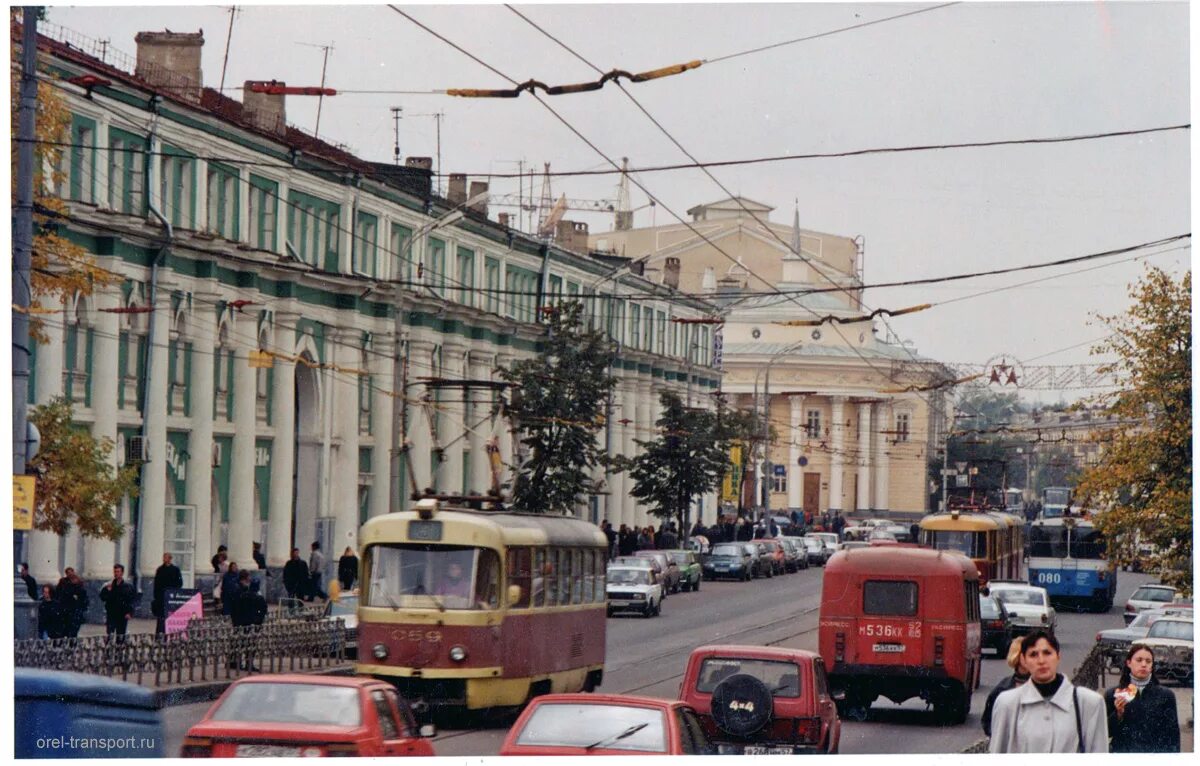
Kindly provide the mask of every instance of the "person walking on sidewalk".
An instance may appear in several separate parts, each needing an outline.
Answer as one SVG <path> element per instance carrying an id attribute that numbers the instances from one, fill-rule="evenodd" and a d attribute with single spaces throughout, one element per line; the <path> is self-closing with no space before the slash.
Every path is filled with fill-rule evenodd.
<path id="1" fill-rule="evenodd" d="M 1134 645 L 1127 653 L 1118 686 L 1107 690 L 1104 695 L 1109 731 L 1111 736 L 1110 751 L 1114 753 L 1180 753 L 1180 733 L 1175 696 L 1172 691 L 1160 685 L 1153 673 L 1154 655 L 1150 647 Z"/>
<path id="2" fill-rule="evenodd" d="M 338 565 L 338 578 L 342 591 L 348 591 L 352 589 L 358 576 L 358 571 L 359 561 L 352 548 L 348 545 L 344 553 L 339 560 Z"/>
<path id="3" fill-rule="evenodd" d="M 22 562 L 20 565 L 20 576 L 26 587 L 30 599 L 36 601 L 39 599 L 39 589 L 36 579 L 29 573 L 29 567 L 27 563 Z"/>
<path id="4" fill-rule="evenodd" d="M 63 622 L 64 637 L 77 638 L 81 626 L 85 623 L 88 604 L 88 595 L 80 577 L 72 567 L 67 567 L 55 590 L 55 597 L 59 604 Z"/>
<path id="5" fill-rule="evenodd" d="M 310 580 L 308 565 L 300 558 L 299 548 L 292 548 L 289 561 L 285 565 L 283 571 L 283 583 L 289 599 L 302 599 L 306 596 Z"/>
<path id="6" fill-rule="evenodd" d="M 1059 642 L 1052 634 L 1044 630 L 1036 630 L 1022 639 L 1021 647 L 1023 660 L 1030 673 L 1030 682 L 1000 694 L 994 703 L 990 753 L 1070 753 L 1079 752 L 1108 753 L 1108 731 L 1104 700 L 1096 691 L 1073 685 L 1058 669 L 1061 657 Z"/>
<path id="7" fill-rule="evenodd" d="M 323 600 L 328 600 L 328 595 L 321 589 L 321 581 L 325 565 L 325 555 L 321 552 L 319 541 L 314 541 L 311 546 L 311 551 L 308 566 L 310 577 L 310 596 L 313 598 L 319 598 Z"/>
<path id="8" fill-rule="evenodd" d="M 166 610 L 165 605 L 166 593 L 167 589 L 176 589 L 184 587 L 181 570 L 172 563 L 173 559 L 172 554 L 164 552 L 162 565 L 157 568 L 153 583 L 153 593 L 151 605 L 152 614 L 156 617 L 156 634 L 165 633 Z"/>
<path id="9" fill-rule="evenodd" d="M 128 620 L 132 618 L 136 596 L 133 586 L 124 581 L 124 566 L 116 563 L 113 567 L 113 579 L 100 590 L 99 597 L 105 606 L 106 622 L 106 635 L 126 636 L 127 632 Z"/>
<path id="10" fill-rule="evenodd" d="M 1029 674 L 1023 663 L 1021 652 L 1021 638 L 1013 638 L 1007 656 L 1007 664 L 1014 672 L 1009 676 L 1001 680 L 988 695 L 984 709 L 981 715 L 981 726 L 986 736 L 991 736 L 991 724 L 995 702 L 999 695 L 1004 692 L 1020 686 L 1029 680 Z"/>
<path id="11" fill-rule="evenodd" d="M 235 604 L 240 593 L 240 575 L 238 566 L 235 561 L 229 561 L 227 570 L 221 579 L 220 585 L 221 589 L 221 606 L 223 615 L 231 616 Z"/>
<path id="12" fill-rule="evenodd" d="M 54 590 L 51 585 L 46 584 L 42 586 L 41 599 L 38 603 L 38 637 L 42 639 L 57 639 L 65 636 L 65 621 L 61 604 L 55 600 Z"/>

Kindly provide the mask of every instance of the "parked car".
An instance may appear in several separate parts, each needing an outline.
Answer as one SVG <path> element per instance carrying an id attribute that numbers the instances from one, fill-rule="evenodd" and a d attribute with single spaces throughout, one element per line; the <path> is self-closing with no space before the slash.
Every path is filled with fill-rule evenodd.
<path id="1" fill-rule="evenodd" d="M 1159 679 L 1174 678 L 1191 687 L 1194 682 L 1194 623 L 1192 619 L 1178 616 L 1169 616 L 1155 621 L 1144 638 L 1134 641 L 1133 646 L 1149 646 L 1154 654 L 1154 673 Z"/>
<path id="2" fill-rule="evenodd" d="M 880 526 L 873 528 L 868 537 L 868 542 L 873 542 L 879 540 L 894 542 L 899 542 L 897 538 L 888 528 Z"/>
<path id="3" fill-rule="evenodd" d="M 776 538 L 767 538 L 756 541 L 764 550 L 767 561 L 771 569 L 771 576 L 778 575 L 782 575 L 788 572 L 787 563 L 787 557 L 782 545 Z"/>
<path id="4" fill-rule="evenodd" d="M 755 577 L 766 578 L 770 578 L 774 576 L 774 566 L 766 547 L 759 541 L 744 544 L 753 552 L 755 563 Z"/>
<path id="5" fill-rule="evenodd" d="M 837 753 L 840 740 L 840 721 L 820 656 L 811 651 L 759 646 L 704 646 L 692 651 L 680 690 L 680 698 L 696 710 L 707 736 L 715 745 L 718 754 L 761 755 L 815 753 Z"/>
<path id="6" fill-rule="evenodd" d="M 818 532 L 816 533 L 810 533 L 805 537 L 813 537 L 822 541 L 828 551 L 828 556 L 832 556 L 837 550 L 837 546 L 840 541 L 837 534 L 830 532 Z"/>
<path id="7" fill-rule="evenodd" d="M 1125 604 L 1124 614 L 1125 624 L 1130 624 L 1139 612 L 1146 609 L 1158 608 L 1171 603 L 1175 600 L 1177 592 L 1174 587 L 1162 584 L 1153 583 L 1138 587 Z"/>
<path id="8" fill-rule="evenodd" d="M 807 556 L 806 549 L 802 549 L 802 544 L 798 543 L 794 538 L 786 537 L 777 538 L 784 549 L 785 555 L 785 563 L 788 572 L 796 572 L 807 567 Z"/>
<path id="9" fill-rule="evenodd" d="M 851 550 L 870 547 L 870 543 L 864 540 L 847 540 L 838 544 L 838 551 L 847 550 Z"/>
<path id="10" fill-rule="evenodd" d="M 662 755 L 705 755 L 714 752 L 696 712 L 684 702 L 635 696 L 579 693 L 542 695 L 531 701 L 510 729 L 499 750 L 500 756 Z"/>
<path id="11" fill-rule="evenodd" d="M 342 591 L 335 597 L 326 602 L 324 615 L 326 619 L 332 620 L 341 619 L 344 625 L 345 639 L 345 654 L 348 659 L 357 659 L 357 611 L 359 594 L 357 590 Z"/>
<path id="12" fill-rule="evenodd" d="M 166 734 L 162 712 L 157 709 L 153 692 L 145 687 L 91 674 L 18 667 L 13 669 L 15 726 L 12 732 L 15 755 L 17 759 L 50 758 L 162 758 Z M 45 740 L 56 740 L 62 745 L 54 748 L 46 747 Z M 96 740 L 104 740 L 104 750 Z"/>
<path id="13" fill-rule="evenodd" d="M 648 567 L 618 566 L 607 567 L 606 580 L 607 614 L 611 618 L 616 612 L 627 611 L 634 611 L 647 618 L 660 614 L 663 595 L 663 587 L 661 577 Z"/>
<path id="14" fill-rule="evenodd" d="M 643 550 L 635 553 L 635 557 L 652 559 L 658 562 L 662 568 L 664 579 L 664 589 L 666 595 L 679 592 L 682 579 L 680 569 L 671 557 L 661 550 Z"/>
<path id="15" fill-rule="evenodd" d="M 993 649 L 997 657 L 1003 659 L 1007 657 L 1008 650 L 1014 635 L 1013 619 L 1001 600 L 996 595 L 980 595 L 981 645 L 983 649 Z"/>
<path id="16" fill-rule="evenodd" d="M 827 562 L 831 555 L 822 540 L 814 537 L 806 537 L 803 540 L 806 547 L 807 557 L 810 564 L 822 566 Z"/>
<path id="17" fill-rule="evenodd" d="M 713 545 L 707 560 L 703 563 L 703 574 L 708 579 L 730 578 L 749 581 L 753 576 L 754 568 L 754 560 L 744 543 L 719 543 Z"/>
<path id="18" fill-rule="evenodd" d="M 676 549 L 663 551 L 670 556 L 680 571 L 681 590 L 686 591 L 699 591 L 702 576 L 701 565 L 696 553 L 689 550 Z"/>
<path id="19" fill-rule="evenodd" d="M 1102 630 L 1095 635 L 1101 651 L 1108 660 L 1110 669 L 1120 672 L 1125 656 L 1133 642 L 1146 636 L 1154 622 L 1165 616 L 1191 616 L 1192 608 L 1178 608 L 1167 607 L 1160 609 L 1150 609 L 1141 611 L 1127 627 Z"/>
<path id="20" fill-rule="evenodd" d="M 185 757 L 414 756 L 435 756 L 430 738 L 437 734 L 431 723 L 418 728 L 410 707 L 391 684 L 366 676 L 316 676 L 296 674 L 267 674 L 247 677 L 234 682 L 187 733 L 179 756 Z"/>
<path id="21" fill-rule="evenodd" d="M 647 568 L 656 573 L 660 581 L 664 581 L 665 577 L 665 573 L 661 564 L 657 559 L 634 556 L 617 556 L 606 565 L 610 567 L 617 566 L 626 566 L 638 568 Z M 667 595 L 664 589 L 663 598 Z"/>
<path id="22" fill-rule="evenodd" d="M 1044 588 L 1014 581 L 994 581 L 989 584 L 989 594 L 999 597 L 1013 623 L 1014 634 L 1023 635 L 1038 629 L 1045 629 L 1054 634 L 1057 626 L 1057 612 L 1051 605 L 1047 592 Z"/>

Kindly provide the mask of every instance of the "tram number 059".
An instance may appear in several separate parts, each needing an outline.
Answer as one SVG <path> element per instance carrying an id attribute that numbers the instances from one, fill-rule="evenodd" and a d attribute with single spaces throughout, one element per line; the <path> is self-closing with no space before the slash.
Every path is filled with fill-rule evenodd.
<path id="1" fill-rule="evenodd" d="M 1053 584 L 1057 584 L 1062 582 L 1062 575 L 1058 572 L 1038 572 L 1037 577 L 1038 583 Z"/>

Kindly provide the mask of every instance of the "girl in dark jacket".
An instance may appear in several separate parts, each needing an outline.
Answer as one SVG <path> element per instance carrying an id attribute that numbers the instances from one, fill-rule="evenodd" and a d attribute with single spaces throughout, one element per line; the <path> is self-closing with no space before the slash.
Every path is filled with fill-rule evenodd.
<path id="1" fill-rule="evenodd" d="M 1161 686 L 1153 674 L 1154 654 L 1148 646 L 1133 646 L 1127 654 L 1118 686 L 1106 691 L 1104 697 L 1108 714 L 1108 727 L 1110 734 L 1110 753 L 1180 752 L 1180 734 L 1175 697 L 1171 691 Z"/>
<path id="2" fill-rule="evenodd" d="M 988 695 L 981 718 L 981 725 L 986 736 L 991 736 L 991 720 L 995 701 L 1000 694 L 1023 684 L 1029 679 L 1029 673 L 1025 668 L 1022 660 L 1021 645 L 1022 638 L 1018 637 L 1011 642 L 1007 657 L 1007 663 L 1014 672 L 1009 676 L 1001 680 Z"/>

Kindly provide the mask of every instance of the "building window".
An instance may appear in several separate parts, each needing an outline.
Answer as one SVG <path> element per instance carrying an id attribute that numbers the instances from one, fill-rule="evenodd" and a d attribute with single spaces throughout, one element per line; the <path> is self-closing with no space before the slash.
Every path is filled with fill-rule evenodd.
<path id="1" fill-rule="evenodd" d="M 412 229 L 399 224 L 393 224 L 391 228 L 391 251 L 394 258 L 392 274 L 394 278 L 400 278 L 407 282 L 413 281 L 415 271 L 414 266 L 415 259 L 411 239 Z"/>
<path id="2" fill-rule="evenodd" d="M 895 431 L 895 441 L 898 443 L 909 441 L 910 425 L 910 415 L 907 413 L 898 413 L 896 416 Z"/>
<path id="3" fill-rule="evenodd" d="M 133 215 L 141 215 L 145 213 L 144 184 L 145 139 L 117 129 L 110 129 L 109 158 L 109 207 L 117 212 Z"/>
<path id="4" fill-rule="evenodd" d="M 546 305 L 551 306 L 556 306 L 560 304 L 563 291 L 563 280 L 560 276 L 550 275 L 548 281 L 546 301 Z"/>
<path id="5" fill-rule="evenodd" d="M 500 296 L 498 292 L 500 288 L 500 263 L 495 259 L 487 256 L 484 267 L 485 285 L 487 291 L 485 300 L 486 311 L 499 314 Z"/>
<path id="6" fill-rule="evenodd" d="M 472 250 L 461 247 L 457 249 L 456 260 L 456 266 L 457 280 L 459 284 L 458 295 L 459 302 L 465 305 L 474 306 L 475 270 L 475 255 Z"/>
<path id="7" fill-rule="evenodd" d="M 809 408 L 806 415 L 806 421 L 805 430 L 807 438 L 819 438 L 821 434 L 821 411 Z"/>
<path id="8" fill-rule="evenodd" d="M 235 171 L 213 163 L 208 166 L 207 181 L 207 197 L 206 230 L 225 239 L 235 241 L 239 238 L 238 223 L 238 179 Z"/>
<path id="9" fill-rule="evenodd" d="M 82 315 L 82 300 L 79 308 L 76 312 L 72 322 L 66 328 L 64 363 L 65 369 L 65 391 L 68 399 L 72 402 L 86 405 L 90 404 L 90 367 L 92 336 L 91 328 L 85 325 Z"/>
<path id="10" fill-rule="evenodd" d="M 276 248 L 276 228 L 278 197 L 278 185 L 274 182 L 251 175 L 249 185 L 249 244 L 256 248 L 274 252 Z"/>
<path id="11" fill-rule="evenodd" d="M 72 200 L 88 203 L 94 202 L 96 149 L 94 145 L 96 138 L 95 122 L 75 116 L 72 122 L 69 175 L 69 195 Z"/>
<path id="12" fill-rule="evenodd" d="M 352 251 L 354 255 L 353 271 L 358 274 L 374 277 L 376 273 L 378 232 L 378 220 L 375 216 L 364 213 L 359 213 L 355 225 L 355 238 Z"/>
<path id="13" fill-rule="evenodd" d="M 642 349 L 648 352 L 652 352 L 654 348 L 654 310 L 647 308 L 644 311 L 644 320 Z"/>
<path id="14" fill-rule="evenodd" d="M 630 304 L 630 316 L 629 325 L 630 329 L 629 336 L 629 346 L 632 348 L 638 348 L 641 340 L 641 307 L 635 304 Z"/>
<path id="15" fill-rule="evenodd" d="M 337 271 L 339 264 L 339 249 L 340 205 L 294 190 L 289 193 L 289 241 L 299 258 L 306 263 L 328 271 Z"/>
<path id="16" fill-rule="evenodd" d="M 772 487 L 771 491 L 775 493 L 783 493 L 787 492 L 787 478 L 786 474 L 781 475 L 779 474 L 772 475 L 772 482 L 771 480 Z"/>
<path id="17" fill-rule="evenodd" d="M 164 213 L 174 227 L 195 229 L 194 193 L 195 183 L 195 158 L 176 148 L 164 145 L 161 160 L 160 197 Z"/>
<path id="18" fill-rule="evenodd" d="M 438 296 L 445 285 L 446 269 L 446 246 L 444 241 L 431 237 L 428 241 L 428 258 L 425 266 L 424 283 L 438 292 Z"/>
<path id="19" fill-rule="evenodd" d="M 664 312 L 657 312 L 657 337 L 658 343 L 656 351 L 660 355 L 665 355 L 666 348 L 667 320 L 667 314 Z"/>

